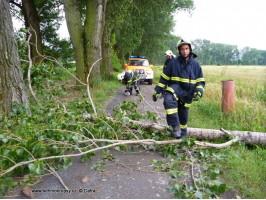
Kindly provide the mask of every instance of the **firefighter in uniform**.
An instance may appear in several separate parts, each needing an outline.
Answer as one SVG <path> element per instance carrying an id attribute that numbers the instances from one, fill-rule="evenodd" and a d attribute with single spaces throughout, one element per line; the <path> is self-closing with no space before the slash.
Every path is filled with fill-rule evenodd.
<path id="1" fill-rule="evenodd" d="M 124 78 L 124 80 L 126 84 L 126 88 L 125 93 L 126 96 L 132 95 L 133 86 L 136 91 L 136 92 L 137 97 L 140 93 L 140 87 L 139 89 L 140 81 L 141 77 L 138 71 L 139 70 L 133 70 L 135 71 L 129 70 L 125 73 Z"/>
<path id="2" fill-rule="evenodd" d="M 172 136 L 178 139 L 187 135 L 187 127 L 189 108 L 193 100 L 199 100 L 203 95 L 205 85 L 205 81 L 203 75 L 202 70 L 198 62 L 193 59 L 197 57 L 192 51 L 191 43 L 182 39 L 177 44 L 177 50 L 179 53 L 179 57 L 171 61 L 166 68 L 164 68 L 162 73 L 158 84 L 155 88 L 155 91 L 153 95 L 153 100 L 157 102 L 158 94 L 160 94 L 165 86 L 167 86 L 165 95 L 164 100 L 164 105 L 166 112 L 166 117 L 168 125 L 172 126 Z"/>
<path id="3" fill-rule="evenodd" d="M 172 59 L 175 58 L 175 57 L 171 50 L 168 50 L 165 52 L 166 60 L 164 64 L 163 69 L 166 68 Z M 166 85 L 161 92 L 161 97 L 159 98 L 163 98 L 165 94 L 166 90 L 166 86 L 167 87 Z"/>
<path id="4" fill-rule="evenodd" d="M 163 68 L 167 67 L 167 66 L 171 60 L 175 57 L 171 50 L 168 50 L 165 52 L 166 60 L 164 64 L 164 67 Z"/>

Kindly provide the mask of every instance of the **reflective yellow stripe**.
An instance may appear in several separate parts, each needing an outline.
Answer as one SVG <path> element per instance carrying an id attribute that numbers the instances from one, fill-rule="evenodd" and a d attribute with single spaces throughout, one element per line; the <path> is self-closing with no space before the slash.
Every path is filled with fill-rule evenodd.
<path id="1" fill-rule="evenodd" d="M 170 80 L 170 77 L 166 76 L 163 72 L 161 75 L 164 79 L 169 80 Z"/>
<path id="2" fill-rule="evenodd" d="M 189 83 L 189 79 L 180 78 L 180 81 L 183 82 Z"/>
<path id="3" fill-rule="evenodd" d="M 177 101 L 178 101 L 178 97 L 176 96 L 175 92 L 171 87 L 167 87 L 167 89 L 166 90 L 171 92 L 172 93 L 176 100 Z"/>
<path id="4" fill-rule="evenodd" d="M 186 107 L 190 107 L 191 105 L 192 104 L 185 103 L 184 107 L 185 106 Z"/>
<path id="5" fill-rule="evenodd" d="M 204 89 L 202 85 L 199 85 L 195 87 L 198 88 L 199 88 L 203 90 L 204 92 Z"/>
<path id="6" fill-rule="evenodd" d="M 196 85 L 196 88 L 200 88 L 204 89 L 202 85 L 198 85 L 197 87 Z"/>
<path id="7" fill-rule="evenodd" d="M 180 128 L 182 129 L 186 129 L 187 127 L 187 125 L 184 125 L 180 124 Z"/>
<path id="8" fill-rule="evenodd" d="M 175 92 L 171 87 L 167 87 L 167 89 L 166 90 L 171 92 L 174 93 Z"/>
<path id="9" fill-rule="evenodd" d="M 196 84 L 196 80 L 192 80 L 178 77 L 171 77 L 171 80 L 174 81 L 178 81 L 192 84 Z"/>
<path id="10" fill-rule="evenodd" d="M 177 108 L 172 108 L 174 109 L 168 109 L 166 110 L 166 114 L 169 115 L 174 114 L 178 112 Z"/>
<path id="11" fill-rule="evenodd" d="M 196 79 L 196 82 L 200 82 L 205 81 L 204 78 L 200 78 Z"/>
<path id="12" fill-rule="evenodd" d="M 191 85 L 192 84 L 196 84 L 196 80 L 190 80 Z"/>
<path id="13" fill-rule="evenodd" d="M 160 87 L 164 88 L 166 86 L 164 84 L 160 83 L 156 84 Z"/>
<path id="14" fill-rule="evenodd" d="M 171 80 L 176 81 L 180 81 L 180 77 L 171 77 Z"/>
<path id="15" fill-rule="evenodd" d="M 178 100 L 178 98 L 175 93 L 173 94 L 176 100 L 177 102 Z"/>

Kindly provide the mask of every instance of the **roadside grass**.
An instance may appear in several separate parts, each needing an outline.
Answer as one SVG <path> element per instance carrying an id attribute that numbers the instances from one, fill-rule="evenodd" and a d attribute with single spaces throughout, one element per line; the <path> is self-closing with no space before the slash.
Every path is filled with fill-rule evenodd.
<path id="1" fill-rule="evenodd" d="M 188 125 L 190 127 L 217 129 L 223 128 L 227 130 L 234 130 L 258 132 L 266 132 L 266 128 L 265 124 L 266 118 L 266 91 L 265 87 L 266 83 L 266 66 L 202 66 L 204 76 L 206 83 L 203 99 L 201 101 L 192 103 L 190 110 Z M 266 198 L 266 175 L 266 151 L 265 147 L 257 147 L 249 148 L 244 145 L 236 145 L 232 147 L 220 150 L 221 153 L 226 151 L 227 157 L 225 161 L 219 163 L 224 172 L 224 181 L 230 189 L 238 193 L 241 198 Z M 234 111 L 230 113 L 223 113 L 221 109 L 222 85 L 221 80 L 235 80 L 235 100 Z M 155 84 L 158 83 L 162 70 L 162 66 L 154 66 L 155 76 Z"/>
<path id="2" fill-rule="evenodd" d="M 225 153 L 227 155 L 224 161 L 219 163 L 221 169 L 223 169 L 223 179 L 224 179 L 228 189 L 237 193 L 241 198 L 254 199 L 266 199 L 266 175 L 265 177 L 266 171 L 266 151 L 265 147 L 253 146 L 246 146 L 242 144 L 238 144 L 233 146 L 233 147 L 220 150 L 220 152 Z"/>
<path id="3" fill-rule="evenodd" d="M 206 82 L 206 85 L 203 99 L 198 102 L 194 102 L 190 108 L 190 112 L 188 126 L 191 127 L 215 129 L 223 128 L 227 130 L 237 130 L 257 132 L 266 132 L 265 122 L 266 118 L 265 110 L 266 96 L 265 86 L 266 66 L 202 66 L 203 71 Z M 231 147 L 216 151 L 227 154 L 226 159 L 217 163 L 224 172 L 222 177 L 230 190 L 234 191 L 242 198 L 266 198 L 265 184 L 266 182 L 266 152 L 265 147 L 253 146 L 249 147 L 242 144 L 237 144 Z M 105 113 L 105 104 L 116 92 L 123 85 L 115 78 L 119 72 L 113 74 L 108 80 L 100 79 L 95 81 L 90 89 L 92 97 L 98 112 Z M 235 80 L 235 108 L 233 112 L 224 114 L 221 110 L 222 80 L 230 80 Z M 154 66 L 154 84 L 158 83 L 163 66 Z M 86 87 L 78 93 L 82 100 L 87 99 Z"/>
<path id="4" fill-rule="evenodd" d="M 107 102 L 109 100 L 116 94 L 117 90 L 123 86 L 122 83 L 117 80 L 117 73 L 115 73 L 111 75 L 108 80 L 104 80 L 100 79 L 94 83 L 93 87 L 91 91 L 93 100 L 96 106 L 100 111 L 104 113 L 105 111 L 105 105 Z"/>

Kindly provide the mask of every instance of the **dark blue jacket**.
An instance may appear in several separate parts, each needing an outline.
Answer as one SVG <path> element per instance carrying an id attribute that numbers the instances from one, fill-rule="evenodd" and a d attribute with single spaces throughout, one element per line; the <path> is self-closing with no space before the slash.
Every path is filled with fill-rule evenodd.
<path id="1" fill-rule="evenodd" d="M 157 93 L 161 93 L 163 88 L 167 85 L 167 91 L 175 92 L 176 94 L 186 102 L 191 102 L 192 98 L 194 97 L 194 93 L 196 89 L 202 91 L 202 95 L 204 90 L 205 85 L 205 81 L 203 76 L 202 69 L 197 61 L 194 60 L 195 54 L 191 52 L 188 62 L 186 63 L 184 58 L 180 56 L 175 59 L 171 59 L 173 60 L 168 64 L 168 66 L 164 68 L 159 82 L 155 88 L 155 89 Z"/>
<path id="2" fill-rule="evenodd" d="M 168 66 L 168 65 L 173 58 L 171 59 L 167 59 L 164 64 L 164 68 Z"/>

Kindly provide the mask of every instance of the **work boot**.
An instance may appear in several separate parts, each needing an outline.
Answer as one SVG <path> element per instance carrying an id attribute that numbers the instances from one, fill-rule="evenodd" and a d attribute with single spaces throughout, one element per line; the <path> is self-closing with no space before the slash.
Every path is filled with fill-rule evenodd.
<path id="1" fill-rule="evenodd" d="M 137 88 L 136 92 L 136 96 L 139 96 L 140 94 L 140 92 Z"/>
<path id="2" fill-rule="evenodd" d="M 187 136 L 187 129 L 181 129 L 181 136 L 182 138 Z"/>
<path id="3" fill-rule="evenodd" d="M 130 90 L 126 89 L 125 92 L 125 96 L 130 96 Z"/>
<path id="4" fill-rule="evenodd" d="M 180 139 L 181 137 L 181 130 L 180 126 L 172 126 L 173 130 L 172 132 L 172 136 L 177 139 Z"/>

